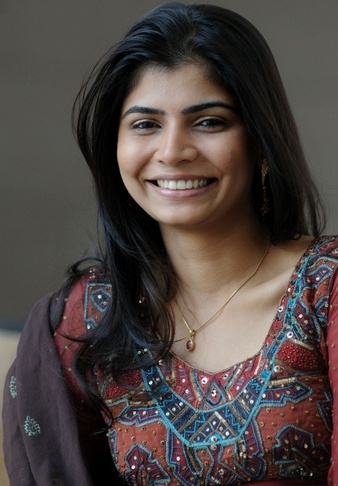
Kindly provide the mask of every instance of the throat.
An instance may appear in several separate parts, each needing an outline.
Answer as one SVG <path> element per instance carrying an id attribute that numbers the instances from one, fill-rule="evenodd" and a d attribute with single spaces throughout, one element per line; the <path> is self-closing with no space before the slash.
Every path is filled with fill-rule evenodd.
<path id="1" fill-rule="evenodd" d="M 175 339 L 172 349 L 173 354 L 195 368 L 210 373 L 217 373 L 249 360 L 253 360 L 259 355 L 272 327 L 276 306 L 261 306 L 256 302 L 257 311 L 253 311 L 252 301 L 255 296 L 246 294 L 244 299 L 240 299 L 230 307 L 225 309 L 221 316 L 215 319 L 212 324 L 206 326 L 201 331 L 191 335 L 187 329 L 177 321 Z M 250 305 L 244 304 L 248 300 Z"/>

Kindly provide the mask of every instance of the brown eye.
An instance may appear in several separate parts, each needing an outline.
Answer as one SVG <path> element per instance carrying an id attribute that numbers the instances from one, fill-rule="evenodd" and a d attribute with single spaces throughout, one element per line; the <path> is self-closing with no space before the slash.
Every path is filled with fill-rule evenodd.
<path id="1" fill-rule="evenodd" d="M 158 128 L 159 128 L 159 124 L 156 123 L 156 122 L 149 120 L 140 120 L 142 121 L 138 121 L 132 124 L 131 128 L 134 130 L 138 130 L 143 131 L 152 130 Z"/>
<path id="2" fill-rule="evenodd" d="M 228 124 L 224 119 L 218 118 L 205 118 L 197 123 L 196 126 L 208 129 L 217 128 L 221 128 L 227 126 Z"/>

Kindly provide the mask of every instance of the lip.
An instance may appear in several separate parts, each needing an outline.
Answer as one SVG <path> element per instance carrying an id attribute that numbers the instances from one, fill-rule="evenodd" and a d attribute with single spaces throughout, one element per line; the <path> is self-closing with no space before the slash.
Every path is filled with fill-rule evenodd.
<path id="1" fill-rule="evenodd" d="M 159 185 L 163 186 L 163 183 L 169 184 L 170 183 L 175 182 L 176 184 L 180 182 L 182 183 L 186 183 L 189 181 L 197 183 L 201 186 L 209 183 L 215 180 L 216 178 L 211 176 L 199 175 L 186 174 L 174 175 L 170 175 L 160 174 L 155 177 L 150 178 L 152 179 L 147 179 L 147 183 L 148 182 L 155 185 Z"/>

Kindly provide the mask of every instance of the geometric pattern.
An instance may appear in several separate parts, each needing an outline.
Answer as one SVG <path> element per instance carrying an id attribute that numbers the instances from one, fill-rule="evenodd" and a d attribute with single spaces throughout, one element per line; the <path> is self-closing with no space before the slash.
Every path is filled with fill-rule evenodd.
<path id="1" fill-rule="evenodd" d="M 295 268 L 263 346 L 255 356 L 218 373 L 208 373 L 192 368 L 171 353 L 158 363 L 143 369 L 127 372 L 121 379 L 133 384 L 133 388 L 122 389 L 109 374 L 98 373 L 99 390 L 114 419 L 109 425 L 109 441 L 113 458 L 122 478 L 129 484 L 138 485 L 177 484 L 189 486 L 196 485 L 244 484 L 253 481 L 280 479 L 288 480 L 307 479 L 324 483 L 330 462 L 330 450 L 332 399 L 327 370 L 326 329 L 331 287 L 338 264 L 338 247 L 337 238 L 320 238 L 302 257 Z M 86 300 L 88 306 L 95 304 L 95 295 L 102 295 L 107 303 L 110 293 L 109 287 L 91 283 Z M 137 350 L 136 356 L 150 353 L 146 350 Z M 91 325 L 92 314 L 86 312 Z"/>

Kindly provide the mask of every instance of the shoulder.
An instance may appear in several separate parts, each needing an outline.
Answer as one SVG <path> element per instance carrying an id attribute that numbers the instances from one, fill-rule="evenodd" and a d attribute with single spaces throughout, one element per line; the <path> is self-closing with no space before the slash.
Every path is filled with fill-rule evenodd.
<path id="1" fill-rule="evenodd" d="M 25 324 L 21 337 L 16 358 L 8 372 L 4 393 L 3 407 L 4 425 L 4 440 L 7 465 L 12 484 L 51 484 L 52 478 L 58 477 L 57 484 L 68 484 L 74 478 L 73 484 L 92 485 L 88 471 L 97 457 L 102 458 L 102 465 L 107 456 L 98 436 L 96 441 L 92 431 L 102 427 L 102 423 L 94 422 L 96 415 L 92 418 L 85 404 L 77 401 L 79 395 L 83 401 L 87 398 L 79 393 L 75 394 L 63 377 L 63 372 L 54 343 L 49 320 L 50 310 L 57 296 L 53 293 L 45 296 L 35 304 Z M 73 290 L 80 288 L 77 282 Z M 83 417 L 88 413 L 85 425 Z M 51 455 L 50 451 L 56 451 Z"/>
<path id="2" fill-rule="evenodd" d="M 324 278 L 325 274 L 327 278 L 332 277 L 337 273 L 338 265 L 338 235 L 333 235 L 331 236 L 324 236 L 314 239 L 300 260 L 300 271 L 311 276 L 316 272 L 318 280 L 318 275 L 320 272 Z"/>
<path id="3" fill-rule="evenodd" d="M 111 285 L 106 274 L 88 271 L 88 273 L 78 278 L 71 288 L 69 293 L 64 299 L 63 315 L 54 335 L 60 334 L 75 338 L 83 337 L 88 330 L 95 328 L 97 324 L 102 318 L 111 300 Z"/>
<path id="4" fill-rule="evenodd" d="M 27 318 L 22 332 L 20 338 L 17 350 L 17 361 L 22 359 L 23 364 L 27 359 L 27 353 L 31 356 L 38 356 L 42 359 L 49 359 L 54 350 L 53 342 L 50 330 L 49 309 L 55 297 L 55 293 L 50 293 L 39 299 L 32 308 Z"/>
<path id="5" fill-rule="evenodd" d="M 321 292 L 317 295 L 321 295 L 325 288 L 325 294 L 329 294 L 336 279 L 337 279 L 338 269 L 338 235 L 333 235 L 329 236 L 322 236 L 314 240 L 303 255 L 299 262 L 298 268 L 296 268 L 300 282 L 308 288 L 315 288 Z M 318 289 L 321 285 L 324 289 Z"/>
<path id="6" fill-rule="evenodd" d="M 64 371 L 71 383 L 77 387 L 73 375 L 73 367 L 74 359 L 84 340 L 89 332 L 94 329 L 102 318 L 111 300 L 111 285 L 106 274 L 90 271 L 88 273 L 78 278 L 73 285 L 68 295 L 64 300 L 63 313 L 59 324 L 54 333 L 54 342 Z"/>
<path id="7" fill-rule="evenodd" d="M 309 255 L 320 258 L 326 256 L 334 260 L 338 260 L 338 235 L 326 235 L 315 239 L 310 246 L 308 250 Z"/>
<path id="8" fill-rule="evenodd" d="M 302 257 L 296 269 L 294 276 L 295 283 L 294 287 L 297 295 L 301 295 L 303 308 L 309 306 L 314 309 L 319 320 L 326 326 L 329 316 L 333 297 L 337 294 L 338 266 L 338 235 L 332 235 L 330 236 L 323 236 L 314 240 Z"/>

